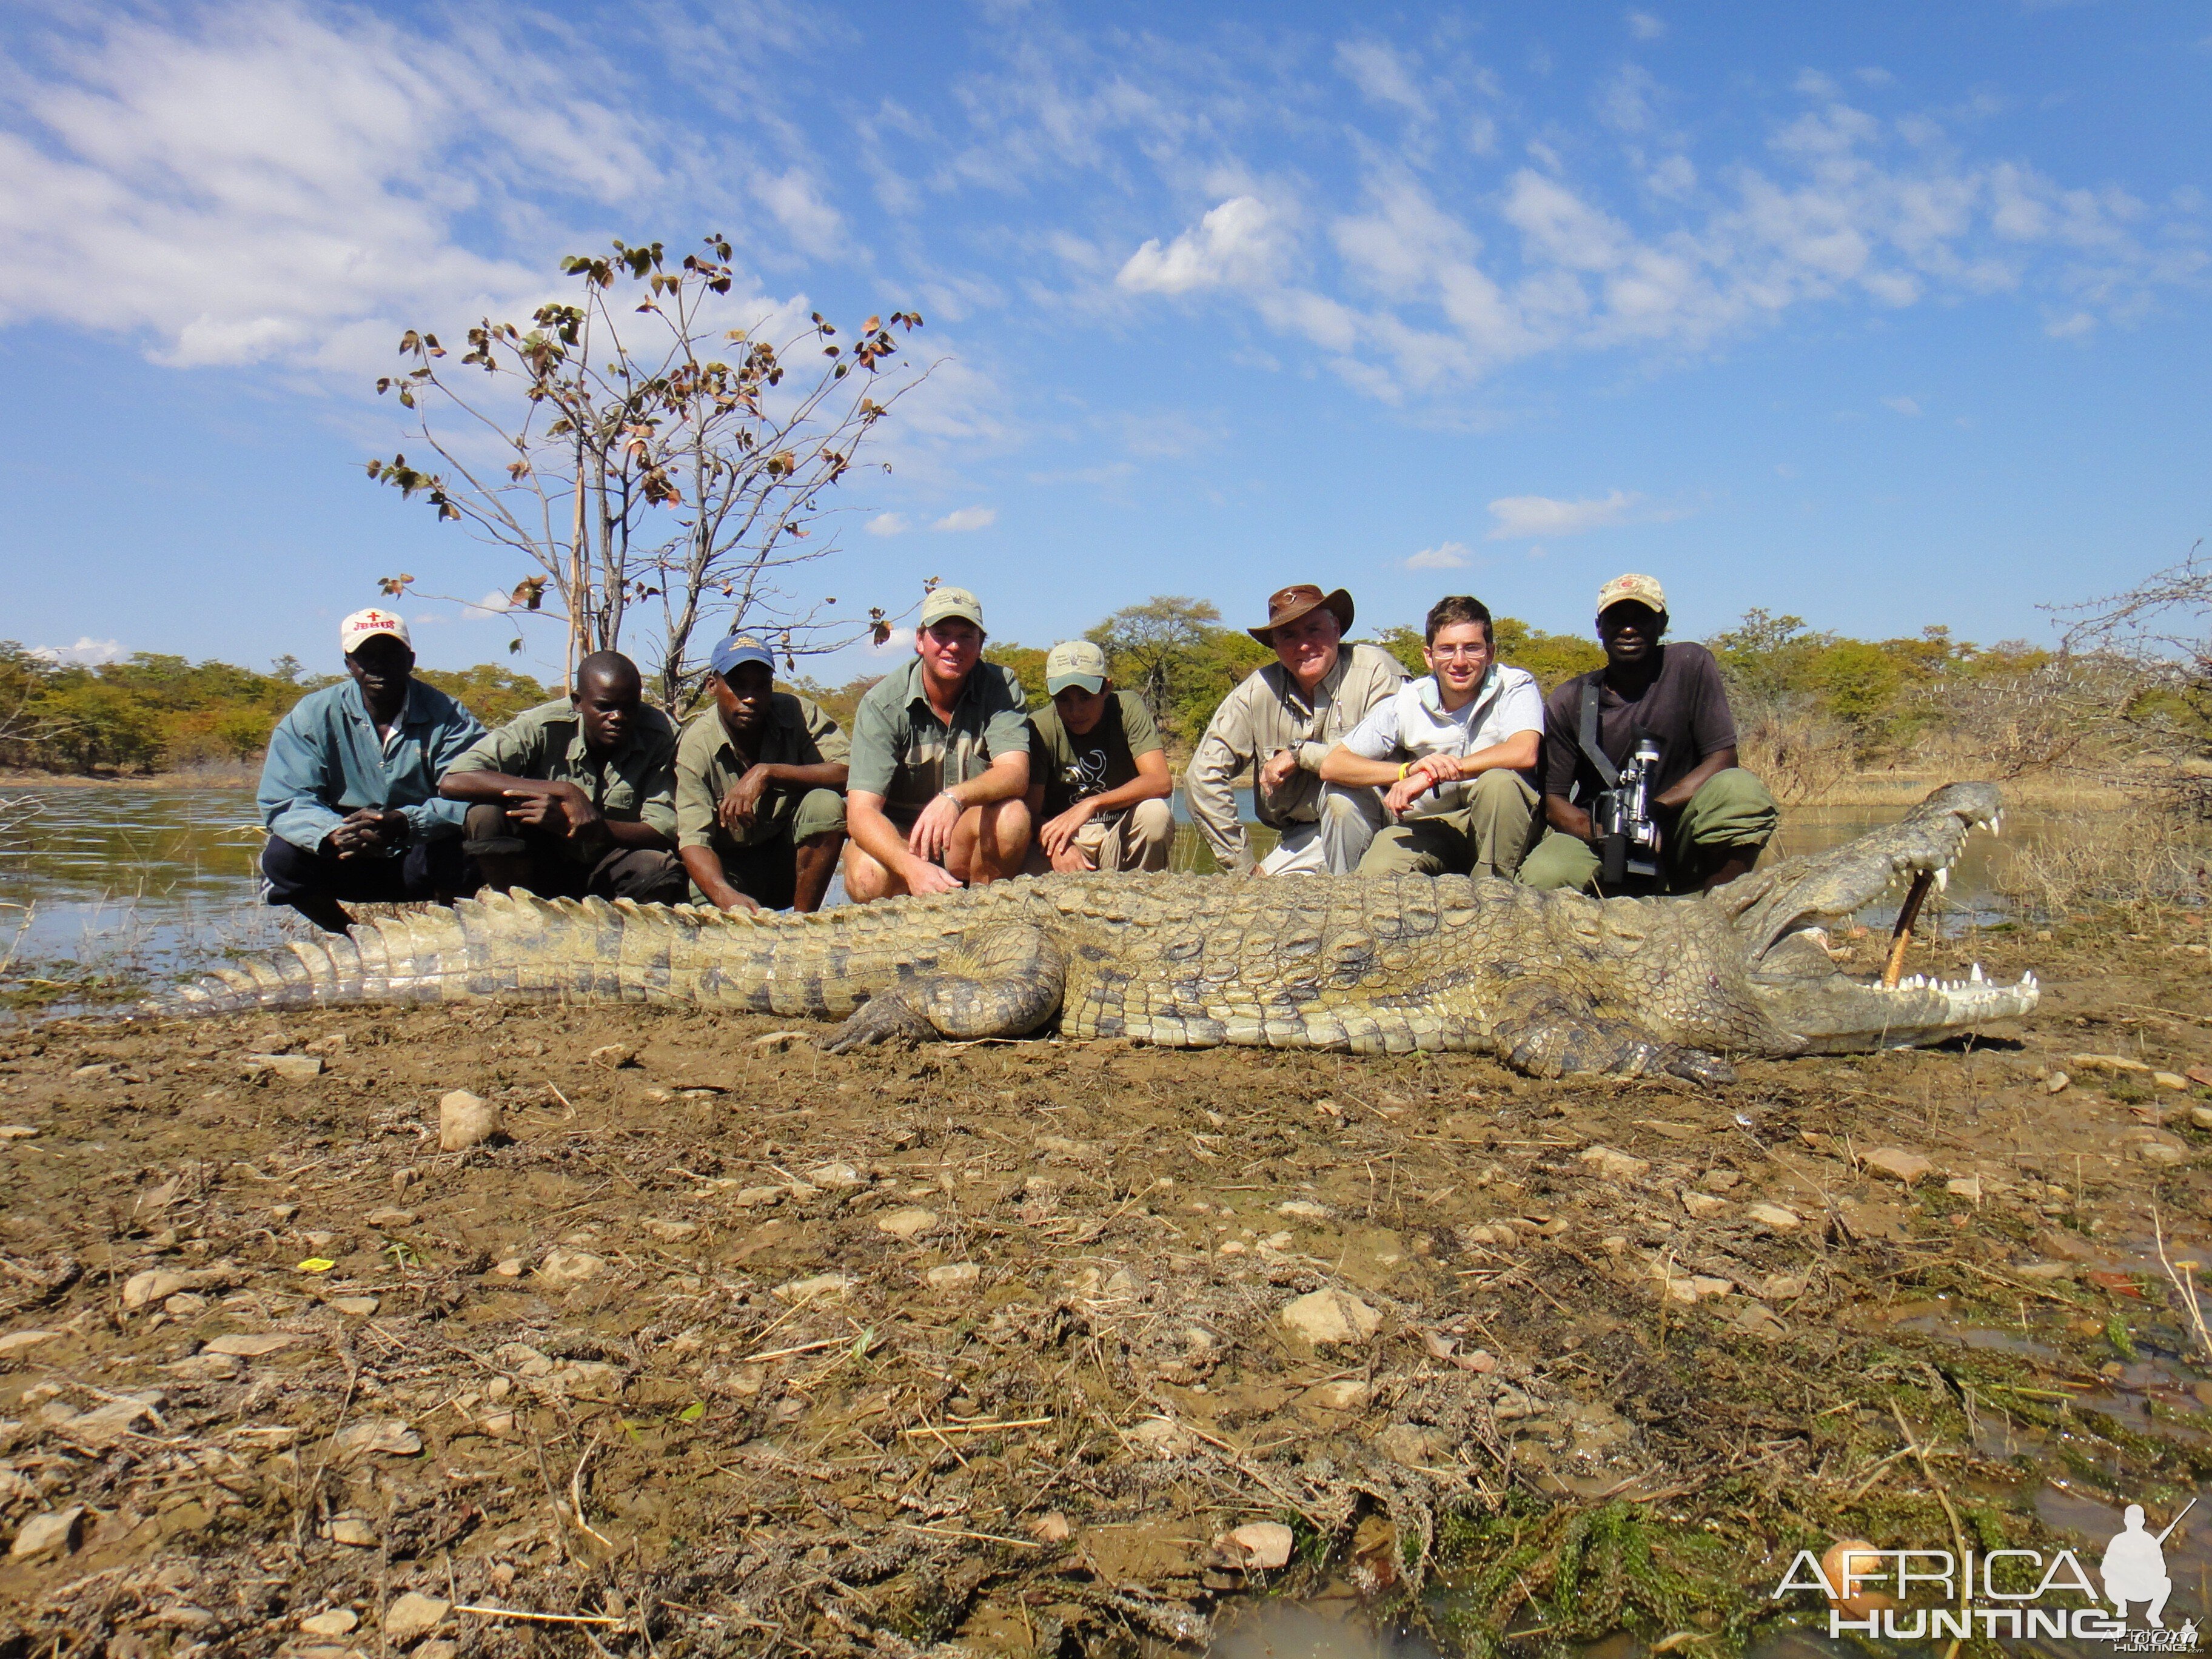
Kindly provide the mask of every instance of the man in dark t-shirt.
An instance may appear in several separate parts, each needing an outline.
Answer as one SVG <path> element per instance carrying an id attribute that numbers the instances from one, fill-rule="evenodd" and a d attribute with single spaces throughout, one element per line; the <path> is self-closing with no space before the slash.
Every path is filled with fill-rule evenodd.
<path id="1" fill-rule="evenodd" d="M 1112 686 L 1103 650 L 1092 641 L 1079 640 L 1056 644 L 1047 658 L 1046 681 L 1052 704 L 1031 716 L 1030 812 L 1039 827 L 1030 853 L 1030 872 L 1166 869 L 1173 840 L 1172 779 L 1153 720 L 1140 697 Z"/>
<path id="2" fill-rule="evenodd" d="M 1616 768 L 1627 762 L 1639 738 L 1652 738 L 1661 754 L 1650 785 L 1650 808 L 1661 833 L 1660 858 L 1666 892 L 1707 890 L 1750 871 L 1777 825 L 1778 810 L 1759 778 L 1737 766 L 1737 735 L 1717 665 L 1706 648 L 1693 642 L 1661 643 L 1668 621 L 1662 589 L 1651 577 L 1631 574 L 1607 582 L 1598 596 L 1597 634 L 1607 653 L 1607 666 L 1556 687 L 1547 700 L 1541 787 L 1549 832 L 1522 865 L 1518 879 L 1531 887 L 1594 889 L 1601 864 L 1591 808 L 1606 783 L 1582 747 L 1582 712 L 1585 684 L 1599 686 L 1597 746 Z"/>

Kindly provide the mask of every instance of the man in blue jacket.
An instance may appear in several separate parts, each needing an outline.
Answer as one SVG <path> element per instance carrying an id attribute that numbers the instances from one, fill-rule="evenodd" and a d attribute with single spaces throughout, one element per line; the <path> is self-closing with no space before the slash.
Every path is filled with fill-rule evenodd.
<path id="1" fill-rule="evenodd" d="M 289 905 L 328 932 L 345 932 L 353 923 L 343 902 L 447 902 L 475 888 L 459 841 L 466 805 L 440 798 L 437 785 L 445 769 L 485 734 L 478 720 L 451 697 L 413 678 L 411 639 L 401 617 L 374 607 L 346 617 L 339 635 L 349 678 L 304 697 L 279 723 L 267 752 L 257 800 L 270 836 L 260 860 L 270 905 Z"/>

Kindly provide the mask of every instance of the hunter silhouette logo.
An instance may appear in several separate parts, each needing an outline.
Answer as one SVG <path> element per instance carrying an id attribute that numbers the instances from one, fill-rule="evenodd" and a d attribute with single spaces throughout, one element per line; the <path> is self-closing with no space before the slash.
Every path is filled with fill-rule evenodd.
<path id="1" fill-rule="evenodd" d="M 1824 1559 L 1801 1549 L 1772 1598 L 1796 1590 L 1818 1591 L 1829 1602 L 1828 1634 L 1838 1640 L 1848 1634 L 1899 1641 L 2047 1638 L 2106 1641 L 2126 1651 L 2195 1652 L 2199 1630 L 2192 1619 L 2170 1627 L 2163 1618 L 2173 1587 L 2165 1563 L 2164 1545 L 2197 1502 L 2193 1498 L 2160 1532 L 2148 1532 L 2142 1504 L 2127 1505 L 2122 1530 L 2111 1537 L 2098 1564 L 2102 1595 L 2075 1552 L 2004 1548 L 1956 1554 L 1946 1548 L 1882 1548 L 1855 1540 L 1837 1544 Z M 1910 1607 L 1916 1589 L 1941 1602 Z M 2142 1608 L 2142 1626 L 2130 1625 L 2130 1609 Z M 2033 1589 L 2002 1589 L 1999 1577 L 2009 1584 L 2033 1583 Z"/>

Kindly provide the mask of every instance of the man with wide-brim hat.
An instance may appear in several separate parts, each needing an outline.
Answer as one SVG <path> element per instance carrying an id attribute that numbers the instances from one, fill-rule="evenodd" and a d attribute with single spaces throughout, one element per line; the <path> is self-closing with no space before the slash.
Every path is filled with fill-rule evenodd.
<path id="1" fill-rule="evenodd" d="M 1393 696 L 1407 675 L 1396 659 L 1376 646 L 1343 643 L 1355 613 L 1349 592 L 1296 583 L 1270 595 L 1266 623 L 1248 630 L 1277 656 L 1233 690 L 1216 711 L 1194 754 L 1184 780 L 1190 814 L 1224 870 L 1267 875 L 1352 872 L 1385 818 L 1380 790 L 1324 786 L 1318 774 L 1323 759 L 1375 706 Z M 1233 782 L 1249 767 L 1255 771 L 1254 815 L 1281 836 L 1274 850 L 1256 861 L 1237 808 Z"/>
<path id="2" fill-rule="evenodd" d="M 1778 806 L 1761 780 L 1738 764 L 1737 733 L 1719 667 L 1705 647 L 1692 641 L 1664 642 L 1669 619 L 1662 586 L 1650 575 L 1627 573 L 1604 584 L 1596 596 L 1596 634 L 1607 655 L 1606 666 L 1562 683 L 1547 698 L 1541 788 L 1548 831 L 1521 866 L 1517 879 L 1532 888 L 1599 890 L 1602 846 L 1592 809 L 1642 738 L 1656 743 L 1660 757 L 1649 783 L 1650 814 L 1660 833 L 1658 878 L 1633 885 L 1680 894 L 1709 890 L 1750 872 L 1778 824 Z"/>

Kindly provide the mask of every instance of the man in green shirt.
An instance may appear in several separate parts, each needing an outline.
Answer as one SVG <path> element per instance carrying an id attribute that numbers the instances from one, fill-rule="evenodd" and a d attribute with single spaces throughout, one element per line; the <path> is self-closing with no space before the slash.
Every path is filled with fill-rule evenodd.
<path id="1" fill-rule="evenodd" d="M 440 782 L 441 795 L 468 803 L 464 849 L 475 859 L 488 886 L 502 890 L 519 886 L 543 896 L 630 898 L 641 902 L 678 903 L 687 896 L 684 868 L 676 857 L 673 764 L 678 733 L 665 713 L 642 702 L 642 681 L 635 663 L 622 654 L 604 651 L 581 660 L 573 696 L 526 711 L 456 759 Z"/>
<path id="2" fill-rule="evenodd" d="M 981 661 L 985 635 L 980 602 L 964 589 L 939 586 L 929 592 L 921 609 L 914 660 L 871 688 L 856 711 L 847 804 L 848 834 L 843 869 L 848 893 L 860 903 L 902 894 L 929 894 L 1018 874 L 1027 853 L 1032 823 L 1024 800 L 1030 781 L 1026 698 L 1012 671 Z"/>
<path id="3" fill-rule="evenodd" d="M 1172 778 L 1152 715 L 1136 693 L 1113 689 L 1103 649 L 1091 641 L 1079 640 L 1057 643 L 1046 658 L 1046 682 L 1052 705 L 1031 717 L 1030 812 L 1038 827 L 1028 864 L 1032 873 L 1166 869 L 1173 842 Z"/>
<path id="4" fill-rule="evenodd" d="M 773 690 L 774 653 L 751 635 L 732 635 L 720 641 L 712 655 L 706 688 L 714 705 L 684 727 L 674 762 L 678 855 L 690 874 L 694 901 L 726 910 L 791 908 L 805 914 L 819 908 L 845 842 L 844 788 L 851 744 L 839 726 L 811 701 Z"/>

